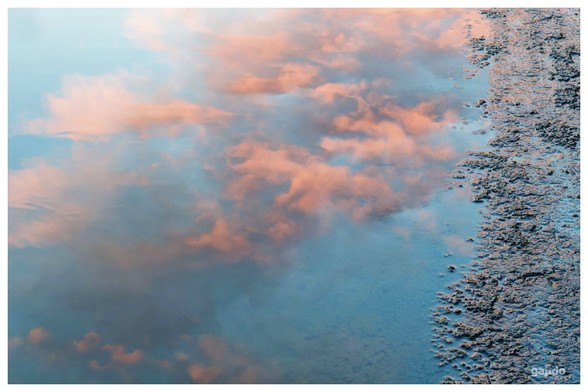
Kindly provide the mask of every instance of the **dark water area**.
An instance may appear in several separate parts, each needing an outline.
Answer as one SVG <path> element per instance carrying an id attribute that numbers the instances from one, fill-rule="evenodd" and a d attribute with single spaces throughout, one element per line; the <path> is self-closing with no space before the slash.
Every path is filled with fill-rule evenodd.
<path id="1" fill-rule="evenodd" d="M 474 252 L 481 205 L 473 202 L 470 184 L 451 181 L 457 166 L 473 150 L 487 150 L 489 120 L 482 118 L 478 100 L 487 95 L 488 69 L 475 69 L 467 59 L 469 39 L 487 34 L 487 26 L 476 10 L 167 10 L 160 12 L 141 10 L 106 12 L 102 26 L 84 22 L 92 11 L 76 11 L 77 19 L 59 10 L 10 11 L 9 252 L 9 380 L 14 383 L 439 383 L 447 373 L 433 354 L 431 309 L 438 304 L 437 294 L 469 268 Z M 36 49 L 42 58 L 48 46 L 62 41 L 63 61 L 52 55 L 43 74 L 27 62 L 43 60 L 26 57 Z M 81 61 L 73 71 L 69 59 L 78 50 L 88 58 L 110 57 L 90 68 Z M 48 33 L 22 36 L 22 23 Z M 37 104 L 24 108 L 27 97 Z M 83 39 L 69 39 L 76 31 Z M 28 85 L 34 76 L 41 83 Z"/>

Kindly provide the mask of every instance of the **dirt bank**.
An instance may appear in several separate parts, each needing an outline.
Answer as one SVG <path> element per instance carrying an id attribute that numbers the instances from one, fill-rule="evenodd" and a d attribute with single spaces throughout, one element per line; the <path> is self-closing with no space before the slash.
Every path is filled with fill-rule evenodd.
<path id="1" fill-rule="evenodd" d="M 490 92 L 477 103 L 492 123 L 493 140 L 489 151 L 473 153 L 459 168 L 457 178 L 464 177 L 474 188 L 473 202 L 484 203 L 477 241 L 477 257 L 470 270 L 461 274 L 461 278 L 438 295 L 441 303 L 433 313 L 435 355 L 448 372 L 445 383 L 579 383 L 580 289 L 580 153 L 579 146 L 580 96 L 580 44 L 579 11 L 572 9 L 519 10 L 483 10 L 492 25 L 492 36 L 472 39 L 470 61 L 478 67 L 490 66 Z"/>

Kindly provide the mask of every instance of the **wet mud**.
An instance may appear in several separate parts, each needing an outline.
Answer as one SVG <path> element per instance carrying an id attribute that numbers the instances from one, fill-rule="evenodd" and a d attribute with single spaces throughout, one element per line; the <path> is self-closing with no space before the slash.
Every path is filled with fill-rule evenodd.
<path id="1" fill-rule="evenodd" d="M 471 38 L 469 59 L 474 68 L 488 67 L 490 84 L 487 97 L 481 97 L 475 104 L 490 121 L 492 138 L 489 150 L 471 153 L 460 165 L 452 180 L 457 186 L 469 183 L 473 191 L 472 202 L 481 203 L 481 221 L 477 238 L 467 239 L 476 243 L 476 258 L 468 268 L 449 266 L 447 272 L 456 274 L 456 281 L 438 294 L 440 304 L 433 312 L 433 352 L 446 373 L 443 383 L 579 383 L 580 379 L 580 136 L 580 15 L 577 9 L 502 9 L 481 11 L 491 23 L 490 36 Z M 466 70 L 475 78 L 475 70 Z"/>

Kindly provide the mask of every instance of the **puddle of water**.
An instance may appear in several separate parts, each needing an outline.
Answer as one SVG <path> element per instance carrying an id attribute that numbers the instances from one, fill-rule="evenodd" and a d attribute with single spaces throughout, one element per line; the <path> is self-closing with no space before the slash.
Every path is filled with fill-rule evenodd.
<path id="1" fill-rule="evenodd" d="M 38 100 L 38 92 L 26 88 L 30 68 L 11 65 L 11 120 L 9 188 L 9 374 L 11 382 L 116 382 L 437 383 L 444 376 L 432 354 L 430 314 L 436 295 L 469 264 L 478 211 L 466 188 L 448 188 L 447 178 L 468 150 L 480 150 L 489 137 L 476 132 L 487 127 L 474 103 L 485 94 L 487 76 L 483 72 L 473 79 L 464 79 L 466 36 L 484 32 L 475 11 L 449 10 L 371 10 L 131 11 L 103 26 L 67 24 L 58 9 L 31 16 L 25 11 L 11 11 L 11 20 L 48 28 L 61 20 L 70 30 L 99 33 L 101 28 L 120 39 L 121 66 L 94 72 L 80 64 L 75 73 L 55 62 L 44 83 L 51 87 L 55 73 L 64 78 L 61 90 L 47 90 L 45 108 L 24 108 L 17 104 L 26 90 Z M 10 57 L 18 57 L 29 48 L 50 46 L 63 37 L 37 35 L 29 39 L 13 33 Z M 81 51 L 89 57 L 105 54 L 102 45 L 76 42 L 62 45 L 63 52 Z"/>

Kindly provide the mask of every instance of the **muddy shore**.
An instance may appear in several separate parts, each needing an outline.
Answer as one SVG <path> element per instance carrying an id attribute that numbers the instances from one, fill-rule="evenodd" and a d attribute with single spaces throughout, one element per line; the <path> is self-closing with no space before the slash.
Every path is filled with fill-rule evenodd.
<path id="1" fill-rule="evenodd" d="M 442 383 L 580 383 L 580 152 L 579 148 L 580 128 L 580 18 L 578 9 L 482 10 L 491 25 L 491 36 L 471 38 L 469 59 L 475 67 L 489 67 L 490 89 L 487 97 L 481 97 L 476 104 L 491 121 L 492 138 L 489 151 L 472 153 L 459 167 L 453 182 L 469 182 L 473 190 L 472 202 L 483 203 L 481 222 L 476 240 L 476 257 L 470 268 L 454 268 L 457 280 L 444 291 L 438 293 L 440 304 L 433 312 L 434 328 L 434 355 L 448 372 Z"/>

